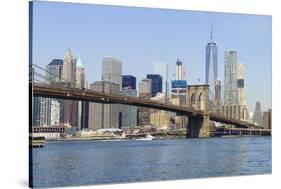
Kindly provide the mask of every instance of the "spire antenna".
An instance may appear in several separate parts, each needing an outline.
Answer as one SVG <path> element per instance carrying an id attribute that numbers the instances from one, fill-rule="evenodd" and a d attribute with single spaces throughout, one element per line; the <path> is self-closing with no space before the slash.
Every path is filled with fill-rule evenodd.
<path id="1" fill-rule="evenodd" d="M 211 41 L 213 41 L 213 28 L 211 23 Z"/>

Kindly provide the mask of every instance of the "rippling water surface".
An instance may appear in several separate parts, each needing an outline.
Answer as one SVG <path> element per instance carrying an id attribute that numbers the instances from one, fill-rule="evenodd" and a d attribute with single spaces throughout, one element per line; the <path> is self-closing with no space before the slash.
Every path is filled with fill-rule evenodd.
<path id="1" fill-rule="evenodd" d="M 70 186 L 126 182 L 150 181 L 165 180 L 200 178 L 220 176 L 248 175 L 255 174 L 270 174 L 272 170 L 272 166 L 271 159 L 272 155 L 271 148 L 271 137 L 237 137 L 235 138 L 219 138 L 197 139 L 177 139 L 146 141 L 86 141 L 64 142 L 47 142 L 44 148 L 37 148 L 33 149 L 33 183 L 34 187 L 43 187 Z"/>

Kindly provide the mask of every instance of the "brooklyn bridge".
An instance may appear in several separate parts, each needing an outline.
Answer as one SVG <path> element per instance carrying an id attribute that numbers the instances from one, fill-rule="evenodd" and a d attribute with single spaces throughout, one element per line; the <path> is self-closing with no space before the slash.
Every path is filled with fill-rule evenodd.
<path id="1" fill-rule="evenodd" d="M 35 65 L 34 64 L 30 70 L 30 91 L 34 97 L 43 97 L 81 101 L 85 101 L 98 103 L 132 105 L 133 106 L 149 108 L 163 110 L 176 113 L 183 116 L 187 116 L 188 120 L 186 128 L 188 137 L 194 138 L 209 137 L 210 135 L 210 121 L 222 123 L 227 125 L 231 125 L 233 129 L 250 130 L 258 130 L 262 132 L 271 132 L 267 130 L 258 128 L 253 123 L 239 119 L 230 118 L 220 113 L 213 112 L 209 107 L 210 102 L 209 97 L 209 85 L 187 85 L 187 106 L 176 105 L 154 101 L 149 99 L 142 99 L 135 97 L 131 97 L 108 93 L 104 93 L 76 86 L 67 81 L 55 82 L 50 82 L 42 81 L 42 78 L 46 80 L 44 74 L 36 72 L 34 68 L 41 68 Z"/>

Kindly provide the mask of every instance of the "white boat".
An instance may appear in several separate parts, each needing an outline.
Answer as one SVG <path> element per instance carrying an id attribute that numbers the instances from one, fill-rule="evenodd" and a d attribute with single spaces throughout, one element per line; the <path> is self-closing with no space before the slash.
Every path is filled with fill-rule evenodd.
<path id="1" fill-rule="evenodd" d="M 147 134 L 145 138 L 134 139 L 140 141 L 153 140 L 156 138 L 150 134 Z"/>

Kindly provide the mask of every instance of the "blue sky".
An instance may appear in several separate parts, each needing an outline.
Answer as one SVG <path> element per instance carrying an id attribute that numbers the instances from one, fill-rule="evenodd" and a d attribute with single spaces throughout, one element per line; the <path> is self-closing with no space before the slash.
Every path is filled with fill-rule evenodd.
<path id="1" fill-rule="evenodd" d="M 171 79 L 175 69 L 175 64 L 177 57 L 184 61 L 186 77 L 188 84 L 198 84 L 197 78 L 204 82 L 205 66 L 205 47 L 210 38 L 210 27 L 213 23 L 213 37 L 218 47 L 219 78 L 223 81 L 224 75 L 224 51 L 235 50 L 238 54 L 238 62 L 246 64 L 246 76 L 245 83 L 248 108 L 253 112 L 255 101 L 261 101 L 262 109 L 271 108 L 271 40 L 271 16 L 247 15 L 243 14 L 215 13 L 195 11 L 171 10 L 96 5 L 67 3 L 41 2 L 34 2 L 33 33 L 33 63 L 44 67 L 55 58 L 63 58 L 64 53 L 69 46 L 74 56 L 80 55 L 86 74 L 86 78 L 90 83 L 101 79 L 101 57 L 106 56 L 113 56 L 121 60 L 123 64 L 123 74 L 135 75 L 138 82 L 148 74 L 153 72 L 153 62 L 164 62 L 169 64 L 169 75 Z"/>

